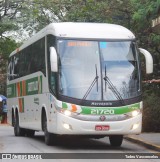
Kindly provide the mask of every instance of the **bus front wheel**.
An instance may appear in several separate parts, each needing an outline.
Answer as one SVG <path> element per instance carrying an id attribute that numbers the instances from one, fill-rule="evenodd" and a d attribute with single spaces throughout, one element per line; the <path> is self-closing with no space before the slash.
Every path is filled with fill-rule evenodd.
<path id="1" fill-rule="evenodd" d="M 45 139 L 46 146 L 47 145 L 55 145 L 56 143 L 56 135 L 48 132 L 47 123 L 47 118 L 45 113 L 43 116 L 43 118 L 42 123 L 43 121 L 42 125 L 43 123 L 43 128 Z"/>
<path id="2" fill-rule="evenodd" d="M 113 135 L 109 136 L 109 138 L 111 146 L 117 147 L 121 146 L 123 139 L 123 135 Z"/>

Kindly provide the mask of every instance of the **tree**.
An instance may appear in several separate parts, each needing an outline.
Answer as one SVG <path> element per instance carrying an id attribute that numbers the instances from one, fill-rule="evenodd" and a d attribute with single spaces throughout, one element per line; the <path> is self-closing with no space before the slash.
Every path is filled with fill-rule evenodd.
<path id="1" fill-rule="evenodd" d="M 41 29 L 48 24 L 52 22 L 62 22 L 66 21 L 77 22 L 104 22 L 120 24 L 126 26 L 130 28 L 130 23 L 133 10 L 131 9 L 133 8 L 131 2 L 127 0 L 122 0 L 124 1 L 118 0 L 113 1 L 107 0 L 44 0 L 46 1 L 40 0 L 31 0 L 33 1 L 29 1 L 23 2 L 21 16 L 23 21 L 23 27 L 28 28 L 32 27 L 32 29 L 37 31 Z"/>
<path id="2" fill-rule="evenodd" d="M 16 0 L 12 1 L 8 0 L 1 0 L 0 3 L 0 93 L 5 94 L 5 92 L 4 88 L 6 84 L 7 64 L 7 60 L 9 55 L 13 49 L 15 49 L 17 45 L 15 41 L 7 37 L 7 32 L 12 31 L 16 29 L 17 29 L 17 25 L 14 20 L 16 18 L 20 8 L 21 8 L 21 1 Z"/>
<path id="3" fill-rule="evenodd" d="M 22 6 L 21 7 L 22 0 L 13 0 L 15 1 L 7 0 L 1 0 L 0 3 L 0 25 L 1 23 L 0 30 L 0 37 L 3 37 L 3 33 L 7 32 L 5 31 L 10 31 L 15 29 L 17 26 L 17 25 L 14 20 L 18 15 L 19 11 L 20 10 Z"/>
<path id="4" fill-rule="evenodd" d="M 160 0 L 155 1 L 149 0 L 132 0 L 132 2 L 134 6 L 133 23 L 132 29 L 134 30 L 140 41 L 141 46 L 147 49 L 152 53 L 154 60 L 154 65 L 155 65 L 154 69 L 154 74 L 152 77 L 156 78 L 159 77 L 160 73 L 158 69 L 160 69 L 159 61 L 157 60 L 160 60 L 160 43 L 159 45 L 160 39 L 160 34 L 155 33 L 152 28 L 152 19 L 153 19 L 158 16 L 158 12 L 160 8 Z"/>
<path id="5" fill-rule="evenodd" d="M 160 58 L 160 43 L 159 45 L 160 39 L 160 34 L 154 32 L 151 25 L 152 25 L 152 19 L 157 18 L 159 13 L 160 7 L 160 0 L 154 0 L 156 1 L 148 0 L 132 0 L 132 2 L 134 6 L 133 20 L 133 24 L 132 28 L 135 32 L 138 37 L 139 43 L 141 47 L 145 48 L 150 51 L 153 57 L 154 65 L 154 71 L 153 75 L 147 76 L 143 76 L 143 79 L 146 80 L 154 78 L 155 79 L 159 79 L 160 77 L 160 70 L 159 72 L 160 66 L 159 62 Z M 144 95 L 144 101 L 143 122 L 143 130 L 146 131 L 160 131 L 159 126 L 160 120 L 159 115 L 160 109 L 159 105 L 160 89 L 159 83 L 146 83 L 143 85 Z"/>

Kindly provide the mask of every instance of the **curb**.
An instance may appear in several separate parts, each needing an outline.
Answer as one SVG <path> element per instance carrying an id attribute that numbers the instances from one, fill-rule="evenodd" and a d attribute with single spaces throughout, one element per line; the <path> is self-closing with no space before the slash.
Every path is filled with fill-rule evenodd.
<path id="1" fill-rule="evenodd" d="M 149 149 L 151 149 L 155 151 L 160 151 L 160 146 L 147 142 L 142 140 L 143 139 L 139 139 L 132 137 L 125 137 L 125 139 L 129 141 L 143 146 Z"/>

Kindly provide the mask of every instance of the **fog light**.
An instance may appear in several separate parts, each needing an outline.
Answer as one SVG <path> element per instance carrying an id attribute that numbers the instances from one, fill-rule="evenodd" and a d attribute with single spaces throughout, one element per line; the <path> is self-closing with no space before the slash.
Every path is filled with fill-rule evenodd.
<path id="1" fill-rule="evenodd" d="M 66 123 L 64 123 L 63 126 L 65 129 L 71 129 L 71 125 L 70 125 Z"/>
<path id="2" fill-rule="evenodd" d="M 139 124 L 137 123 L 135 124 L 133 124 L 132 129 L 133 130 L 137 129 L 139 126 Z"/>

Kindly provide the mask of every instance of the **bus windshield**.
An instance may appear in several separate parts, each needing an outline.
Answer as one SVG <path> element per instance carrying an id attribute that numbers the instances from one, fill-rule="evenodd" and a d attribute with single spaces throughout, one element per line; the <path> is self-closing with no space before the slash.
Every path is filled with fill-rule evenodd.
<path id="1" fill-rule="evenodd" d="M 133 98 L 141 94 L 140 77 L 139 65 L 138 60 L 137 51 L 133 41 L 93 41 L 71 40 L 58 40 L 59 64 L 59 94 L 68 97 L 87 100 L 112 101 L 116 100 Z"/>

